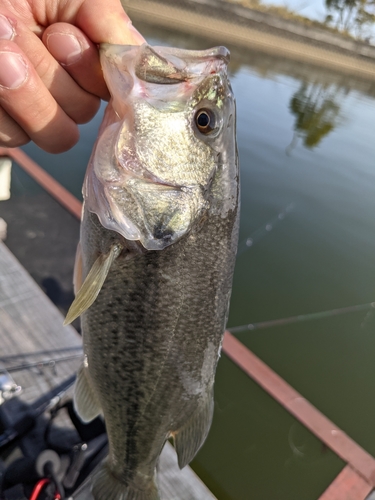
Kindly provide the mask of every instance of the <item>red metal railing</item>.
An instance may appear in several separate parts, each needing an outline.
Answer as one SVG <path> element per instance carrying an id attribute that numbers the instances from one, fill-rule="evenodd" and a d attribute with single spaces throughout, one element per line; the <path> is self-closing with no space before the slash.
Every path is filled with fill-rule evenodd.
<path id="1" fill-rule="evenodd" d="M 229 332 L 224 334 L 223 351 L 230 359 L 288 411 L 334 452 L 348 464 L 341 472 L 318 500 L 364 500 L 375 487 L 375 459 L 347 435 L 270 368 Z M 62 205 L 80 220 L 83 204 L 22 151 L 18 148 L 0 148 L 0 156 L 9 156 Z"/>

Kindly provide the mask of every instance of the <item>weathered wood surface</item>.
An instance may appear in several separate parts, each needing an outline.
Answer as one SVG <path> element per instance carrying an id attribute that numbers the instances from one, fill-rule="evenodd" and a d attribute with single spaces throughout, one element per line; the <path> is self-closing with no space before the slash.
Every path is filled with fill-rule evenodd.
<path id="1" fill-rule="evenodd" d="M 82 358 L 81 338 L 71 326 L 63 327 L 63 317 L 54 305 L 45 295 L 4 244 L 0 242 L 0 371 L 8 368 L 16 383 L 22 387 L 21 399 L 29 404 L 66 379 L 77 370 Z M 174 449 L 168 442 L 161 456 L 159 472 L 159 482 L 163 500 L 215 500 L 213 495 L 189 467 L 179 470 Z M 74 499 L 85 500 L 91 498 L 89 485 L 88 483 Z M 29 369 L 15 370 L 16 366 L 39 363 L 39 365 Z M 41 362 L 48 363 L 43 368 Z M 68 420 L 63 424 L 68 425 Z"/>
<path id="2" fill-rule="evenodd" d="M 0 368 L 9 370 L 14 379 L 23 389 L 20 399 L 30 404 L 41 395 L 47 392 L 74 373 L 81 362 L 82 355 L 81 338 L 72 327 L 63 328 L 62 324 L 63 318 L 57 309 L 23 268 L 2 242 L 0 248 Z M 14 371 L 15 367 L 40 362 L 48 362 L 48 367 L 40 365 L 34 368 Z"/>

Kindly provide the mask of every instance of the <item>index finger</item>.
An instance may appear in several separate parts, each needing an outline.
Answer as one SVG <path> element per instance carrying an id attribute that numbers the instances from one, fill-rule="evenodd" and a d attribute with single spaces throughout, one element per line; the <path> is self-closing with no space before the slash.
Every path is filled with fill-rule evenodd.
<path id="1" fill-rule="evenodd" d="M 133 27 L 130 19 L 125 12 L 119 0 L 83 0 L 82 4 L 77 13 L 75 24 L 96 44 L 105 43 L 131 45 L 139 45 L 145 42 L 143 36 Z"/>

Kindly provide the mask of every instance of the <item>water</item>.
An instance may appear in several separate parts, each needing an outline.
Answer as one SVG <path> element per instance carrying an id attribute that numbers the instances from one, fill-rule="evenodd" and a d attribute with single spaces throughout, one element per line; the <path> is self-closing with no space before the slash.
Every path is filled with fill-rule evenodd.
<path id="1" fill-rule="evenodd" d="M 235 274 L 229 328 L 372 303 L 375 299 L 375 99 L 374 84 L 350 78 L 258 53 L 233 48 L 232 82 L 238 105 L 238 139 L 242 180 L 240 250 Z M 316 500 L 343 467 L 344 463 L 314 437 L 223 355 L 219 364 L 215 395 L 216 410 L 212 430 L 205 445 L 192 465 L 220 500 Z M 375 455 L 375 334 L 375 315 L 370 305 L 339 314 L 329 313 L 305 317 L 303 321 L 283 322 L 237 333 L 237 337 L 303 395 L 369 452 Z M 101 117 L 103 108 L 91 125 L 82 127 L 82 142 L 70 152 L 55 157 L 42 152 L 32 144 L 23 148 L 78 197 L 85 168 Z M 150 42 L 192 48 L 209 46 L 209 42 L 140 26 Z"/>

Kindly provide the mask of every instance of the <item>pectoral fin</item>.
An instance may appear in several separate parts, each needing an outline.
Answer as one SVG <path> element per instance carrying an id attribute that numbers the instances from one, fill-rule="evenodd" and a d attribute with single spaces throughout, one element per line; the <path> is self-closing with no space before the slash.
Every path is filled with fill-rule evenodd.
<path id="1" fill-rule="evenodd" d="M 120 253 L 123 248 L 119 245 L 114 245 L 107 255 L 100 255 L 93 265 L 84 282 L 80 288 L 67 314 L 64 325 L 68 325 L 89 308 L 95 301 L 103 285 L 113 262 Z"/>
<path id="2" fill-rule="evenodd" d="M 101 408 L 95 396 L 94 392 L 88 379 L 86 371 L 87 370 L 82 364 L 77 374 L 74 392 L 74 407 L 76 412 L 83 422 L 88 423 L 102 413 Z"/>
<path id="3" fill-rule="evenodd" d="M 178 462 L 180 469 L 186 466 L 194 457 L 203 444 L 208 434 L 212 421 L 214 406 L 213 391 L 211 390 L 197 410 L 181 429 L 173 433 L 174 443 L 178 457 Z"/>

